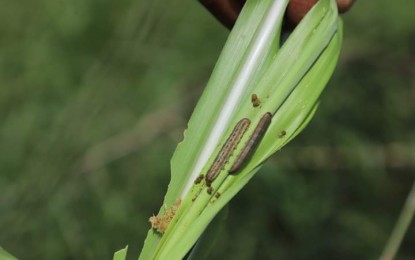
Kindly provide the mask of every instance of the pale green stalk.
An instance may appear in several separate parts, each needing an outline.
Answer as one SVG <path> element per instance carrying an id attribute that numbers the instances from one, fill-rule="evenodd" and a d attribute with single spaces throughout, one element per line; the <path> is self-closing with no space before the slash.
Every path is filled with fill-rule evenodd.
<path id="1" fill-rule="evenodd" d="M 265 19 L 258 19 L 258 17 L 265 17 L 272 4 L 272 0 L 264 1 L 248 1 L 245 5 L 235 26 L 232 31 L 210 79 L 205 92 L 200 99 L 189 123 L 189 129 L 194 129 L 184 134 L 186 142 L 179 145 L 172 159 L 172 178 L 165 199 L 165 204 L 172 205 L 178 198 L 186 193 L 200 168 L 200 162 L 206 161 L 206 152 L 212 148 L 204 148 L 206 145 L 215 147 L 219 139 L 207 141 L 211 132 L 215 125 L 219 125 L 222 130 L 226 124 L 214 124 L 226 103 L 226 98 L 231 90 L 228 86 L 238 81 L 238 86 L 246 86 L 246 81 L 255 79 L 258 75 L 261 68 L 269 64 L 270 60 L 278 50 L 280 29 L 280 25 L 284 11 L 282 7 L 279 13 L 274 13 L 274 22 L 271 26 L 265 23 Z M 139 259 L 150 259 L 155 247 L 160 242 L 160 236 L 151 230 Z M 246 71 L 244 64 L 248 57 L 255 57 L 256 62 L 251 61 L 249 77 L 245 76 L 243 81 L 238 77 L 240 70 Z M 207 124 L 194 123 L 196 115 L 202 113 Z M 260 24 L 268 29 L 264 30 L 268 35 L 258 35 Z M 248 49 L 255 50 L 256 55 L 249 54 Z M 191 144 L 193 148 L 187 148 L 186 144 Z M 180 210 L 185 210 L 183 202 Z M 278 6 L 282 3 L 287 4 L 286 0 L 280 2 Z M 174 226 L 176 222 L 171 222 L 170 227 Z M 164 212 L 162 207 L 159 215 Z M 258 38 L 263 40 L 255 40 Z"/>
<path id="2" fill-rule="evenodd" d="M 124 260 L 126 257 L 128 249 L 128 246 L 126 246 L 126 247 L 114 253 L 113 260 Z"/>
<path id="3" fill-rule="evenodd" d="M 403 208 L 398 220 L 396 224 L 380 258 L 380 260 L 390 260 L 394 259 L 399 248 L 411 222 L 414 216 L 415 212 L 415 181 L 410 191 Z"/>
<path id="4" fill-rule="evenodd" d="M 6 251 L 1 247 L 0 248 L 0 260 L 16 260 L 18 259 Z"/>
<path id="5" fill-rule="evenodd" d="M 214 126 L 211 132 L 197 163 L 192 171 L 191 179 L 196 178 L 209 158 L 213 151 L 216 147 L 231 118 L 235 114 L 235 109 L 249 86 L 261 72 L 261 68 L 266 67 L 272 58 L 272 52 L 276 52 L 280 37 L 279 36 L 281 28 L 280 24 L 284 15 L 284 11 L 288 3 L 288 0 L 272 1 L 267 13 L 262 20 L 254 35 L 243 60 L 236 73 L 236 77 L 231 82 L 232 87 L 225 103 L 221 110 Z M 182 199 L 192 186 L 192 182 L 188 182 L 182 193 Z"/>
<path id="6" fill-rule="evenodd" d="M 190 120 L 184 141 L 178 147 L 172 159 L 172 177 L 164 203 L 170 208 L 177 200 L 181 200 L 181 204 L 163 235 L 150 229 L 139 259 L 182 259 L 199 237 L 209 223 L 219 211 L 255 174 L 265 160 L 298 134 L 307 124 L 316 110 L 318 99 L 336 65 L 342 41 L 342 29 L 334 0 L 322 0 L 312 9 L 289 37 L 280 50 L 279 45 L 282 20 L 288 0 L 248 0 L 231 34 L 205 90 Z M 251 126 L 243 136 L 241 141 L 212 184 L 213 192 L 208 194 L 206 182 L 193 183 L 199 174 L 205 174 L 234 127 L 242 117 L 251 120 Z M 253 156 L 237 174 L 231 176 L 227 172 L 251 135 L 260 118 L 269 111 L 273 116 L 271 124 Z M 253 106 L 250 99 L 255 92 L 262 102 L 260 106 Z M 282 138 L 277 138 L 282 130 L 288 134 Z M 165 211 L 163 206 L 158 215 L 161 219 Z"/>

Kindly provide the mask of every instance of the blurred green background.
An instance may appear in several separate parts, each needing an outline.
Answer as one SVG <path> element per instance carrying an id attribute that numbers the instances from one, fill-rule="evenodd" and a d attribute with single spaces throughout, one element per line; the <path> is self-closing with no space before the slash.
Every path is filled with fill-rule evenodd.
<path id="1" fill-rule="evenodd" d="M 27 1 L 1 0 L 0 16 L 0 245 L 21 259 L 110 259 L 115 251 L 129 244 L 129 259 L 136 259 L 149 226 L 148 219 L 160 207 L 169 179 L 169 161 L 214 65 L 229 32 L 195 1 L 73 0 L 49 0 Z M 375 259 L 380 255 L 415 177 L 415 0 L 380 1 L 358 1 L 351 12 L 345 15 L 345 40 L 341 59 L 334 75 L 321 99 L 321 106 L 313 121 L 300 136 L 267 162 L 259 174 L 231 203 L 226 225 L 209 259 Z M 415 225 L 411 224 L 397 259 L 415 259 Z"/>

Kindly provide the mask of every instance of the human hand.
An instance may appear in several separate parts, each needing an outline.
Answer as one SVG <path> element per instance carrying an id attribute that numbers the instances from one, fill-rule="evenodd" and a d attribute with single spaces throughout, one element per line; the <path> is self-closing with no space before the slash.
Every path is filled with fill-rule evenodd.
<path id="1" fill-rule="evenodd" d="M 230 29 L 232 28 L 246 0 L 198 0 L 203 5 L 225 26 Z M 284 22 L 290 27 L 297 25 L 306 14 L 313 6 L 318 0 L 290 0 L 288 5 Z M 353 4 L 354 4 L 355 0 L 336 0 L 339 12 L 339 13 L 343 13 L 348 11 Z"/>

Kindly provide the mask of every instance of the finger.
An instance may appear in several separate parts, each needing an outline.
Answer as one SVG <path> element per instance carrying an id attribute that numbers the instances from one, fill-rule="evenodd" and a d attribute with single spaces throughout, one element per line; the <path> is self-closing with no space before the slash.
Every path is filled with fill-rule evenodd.
<path id="1" fill-rule="evenodd" d="M 203 5 L 223 24 L 230 29 L 232 28 L 246 0 L 198 0 Z M 302 19 L 318 0 L 290 0 L 287 9 L 287 13 L 286 17 L 289 22 L 289 27 L 292 28 L 299 23 Z M 356 0 L 336 0 L 338 7 L 339 13 L 343 13 L 348 11 L 352 6 Z"/>
<path id="2" fill-rule="evenodd" d="M 223 24 L 228 28 L 231 29 L 236 21 L 237 18 L 245 2 L 244 0 L 198 0 L 204 6 Z"/>
<path id="3" fill-rule="evenodd" d="M 288 19 L 292 24 L 297 25 L 307 13 L 318 1 L 319 0 L 290 0 L 290 1 L 287 8 L 287 15 Z M 353 4 L 354 4 L 355 0 L 336 0 L 339 12 L 339 13 L 343 13 L 349 10 Z"/>
<path id="4" fill-rule="evenodd" d="M 346 12 L 351 8 L 355 1 L 356 0 L 336 0 L 338 7 L 339 12 L 342 13 Z"/>

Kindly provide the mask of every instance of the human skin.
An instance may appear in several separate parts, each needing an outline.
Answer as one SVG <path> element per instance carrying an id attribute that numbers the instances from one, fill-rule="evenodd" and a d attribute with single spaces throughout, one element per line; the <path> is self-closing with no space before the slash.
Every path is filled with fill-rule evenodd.
<path id="1" fill-rule="evenodd" d="M 203 5 L 225 26 L 230 29 L 232 28 L 246 0 L 198 0 Z M 287 9 L 285 20 L 287 27 L 295 27 L 318 0 L 290 0 Z M 356 0 L 336 0 L 338 7 L 339 13 L 343 13 L 348 11 L 352 6 Z"/>

